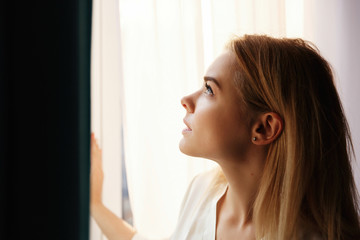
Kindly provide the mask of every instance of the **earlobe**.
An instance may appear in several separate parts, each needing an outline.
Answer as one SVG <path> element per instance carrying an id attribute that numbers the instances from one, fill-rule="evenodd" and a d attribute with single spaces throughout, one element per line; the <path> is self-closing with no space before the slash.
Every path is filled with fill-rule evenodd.
<path id="1" fill-rule="evenodd" d="M 262 114 L 261 114 L 255 122 L 253 126 L 252 137 L 252 142 L 257 145 L 266 145 L 271 143 L 277 139 L 281 134 L 283 130 L 283 121 L 279 114 L 278 114 L 274 112 L 270 112 Z"/>

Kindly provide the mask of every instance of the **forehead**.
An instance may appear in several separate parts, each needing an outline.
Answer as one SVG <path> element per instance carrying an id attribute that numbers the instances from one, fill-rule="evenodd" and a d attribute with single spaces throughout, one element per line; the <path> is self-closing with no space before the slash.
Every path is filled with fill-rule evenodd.
<path id="1" fill-rule="evenodd" d="M 223 81 L 226 79 L 232 79 L 236 68 L 236 57 L 234 53 L 230 51 L 226 51 L 217 57 L 209 67 L 207 70 L 206 75 L 207 76 L 215 78 L 219 81 Z"/>

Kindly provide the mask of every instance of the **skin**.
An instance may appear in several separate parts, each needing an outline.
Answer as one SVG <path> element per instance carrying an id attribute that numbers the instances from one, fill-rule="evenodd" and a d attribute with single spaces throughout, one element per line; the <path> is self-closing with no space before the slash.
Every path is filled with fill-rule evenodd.
<path id="1" fill-rule="evenodd" d="M 220 159 L 234 160 L 244 153 L 251 143 L 251 133 L 249 130 L 249 116 L 240 112 L 240 101 L 232 82 L 235 71 L 234 63 L 235 59 L 231 53 L 224 53 L 217 58 L 209 68 L 204 78 L 204 86 L 200 89 L 192 94 L 182 98 L 181 103 L 187 111 L 184 121 L 191 130 L 183 132 L 183 137 L 180 142 L 179 147 L 182 152 L 188 155 L 207 158 L 219 162 Z M 213 81 L 207 79 L 215 79 L 216 83 Z"/>
<path id="2" fill-rule="evenodd" d="M 252 221 L 252 206 L 262 173 L 269 145 L 281 134 L 283 123 L 280 117 L 275 113 L 256 113 L 242 106 L 235 87 L 233 80 L 236 69 L 236 56 L 231 52 L 225 52 L 216 59 L 206 72 L 204 86 L 199 90 L 181 99 L 181 103 L 186 110 L 184 121 L 187 127 L 183 131 L 183 137 L 179 144 L 180 150 L 185 154 L 192 156 L 206 158 L 216 161 L 220 166 L 229 184 L 227 191 L 217 204 L 216 239 L 255 239 L 255 227 Z M 103 176 L 101 164 L 101 150 L 92 134 L 91 149 L 91 213 L 108 239 L 131 239 L 135 233 L 134 229 L 116 216 L 103 205 L 101 199 Z"/>
<path id="3" fill-rule="evenodd" d="M 91 135 L 91 164 L 90 181 L 91 185 L 90 194 L 90 212 L 92 216 L 98 224 L 102 231 L 109 240 L 131 240 L 136 232 L 132 227 L 123 220 L 116 216 L 116 215 L 103 205 L 102 200 L 103 173 L 102 166 L 102 151 L 98 144 L 93 132 Z"/>

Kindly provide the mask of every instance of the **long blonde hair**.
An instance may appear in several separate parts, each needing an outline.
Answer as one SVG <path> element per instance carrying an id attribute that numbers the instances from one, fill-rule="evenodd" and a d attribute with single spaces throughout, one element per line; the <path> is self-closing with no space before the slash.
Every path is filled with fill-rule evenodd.
<path id="1" fill-rule="evenodd" d="M 318 50 L 308 42 L 300 39 L 278 39 L 266 36 L 248 35 L 230 41 L 228 48 L 237 55 L 238 70 L 234 80 L 240 96 L 246 107 L 259 112 L 276 112 L 284 119 L 284 129 L 282 135 L 270 146 L 259 190 L 254 204 L 253 215 L 257 239 L 261 238 L 274 240 L 287 239 L 297 239 L 304 230 L 318 233 L 323 239 L 359 239 L 359 217 L 357 192 L 352 173 L 350 158 L 353 152 L 349 129 L 338 94 L 335 87 L 332 72 L 330 66 L 320 55 Z"/>

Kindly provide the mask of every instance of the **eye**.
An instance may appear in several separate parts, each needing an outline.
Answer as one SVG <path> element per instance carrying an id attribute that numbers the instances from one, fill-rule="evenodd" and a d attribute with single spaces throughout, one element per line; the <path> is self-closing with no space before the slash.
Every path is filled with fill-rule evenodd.
<path id="1" fill-rule="evenodd" d="M 205 84 L 205 89 L 204 93 L 212 95 L 214 95 L 212 88 L 206 83 L 208 82 L 203 83 Z"/>

